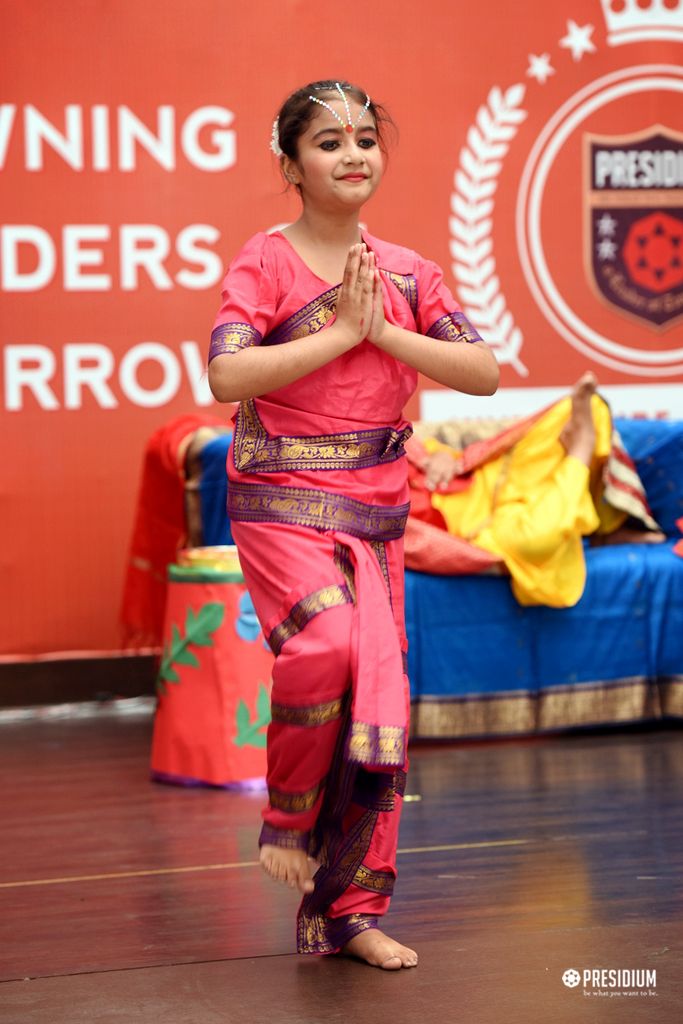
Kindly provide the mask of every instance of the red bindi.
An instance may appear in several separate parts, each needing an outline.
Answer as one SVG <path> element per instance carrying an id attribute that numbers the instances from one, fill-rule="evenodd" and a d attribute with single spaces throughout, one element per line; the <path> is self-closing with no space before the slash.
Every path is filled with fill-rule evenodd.
<path id="1" fill-rule="evenodd" d="M 348 133 L 352 133 L 353 131 L 353 125 L 351 124 L 347 124 L 345 127 L 346 132 Z"/>

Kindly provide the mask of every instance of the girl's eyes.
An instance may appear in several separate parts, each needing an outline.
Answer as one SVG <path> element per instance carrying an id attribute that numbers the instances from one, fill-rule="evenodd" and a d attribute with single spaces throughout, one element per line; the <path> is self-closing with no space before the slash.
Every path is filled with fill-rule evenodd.
<path id="1" fill-rule="evenodd" d="M 325 151 L 334 151 L 341 144 L 336 140 L 326 140 L 321 143 L 319 148 Z M 358 146 L 361 148 L 368 149 L 373 147 L 377 144 L 375 140 L 369 137 L 363 137 L 358 142 Z"/>

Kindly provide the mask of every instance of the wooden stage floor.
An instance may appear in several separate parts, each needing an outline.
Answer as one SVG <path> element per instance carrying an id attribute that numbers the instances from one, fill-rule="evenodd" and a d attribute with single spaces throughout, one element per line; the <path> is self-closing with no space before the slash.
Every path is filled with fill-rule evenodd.
<path id="1" fill-rule="evenodd" d="M 215 789 L 182 789 L 148 781 L 151 716 L 102 714 L 88 719 L 20 722 L 0 725 L 2 860 L 0 872 L 0 1020 L 5 1024 L 266 1024 L 334 1024 L 347 1021 L 527 1024 L 644 1021 L 678 1022 L 683 1019 L 683 730 L 674 728 L 565 735 L 541 739 L 412 748 L 408 792 L 414 799 L 404 805 L 398 863 L 400 876 L 386 928 L 421 954 L 419 968 L 388 973 L 339 957 L 301 957 L 293 953 L 297 896 L 263 876 L 255 860 L 263 793 L 238 795 Z M 656 971 L 656 985 L 566 986 L 561 977 L 569 969 Z"/>

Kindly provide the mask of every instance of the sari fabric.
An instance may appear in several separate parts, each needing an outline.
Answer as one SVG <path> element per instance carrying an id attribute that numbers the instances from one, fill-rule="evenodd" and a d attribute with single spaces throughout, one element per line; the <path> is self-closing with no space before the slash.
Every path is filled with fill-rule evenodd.
<path id="1" fill-rule="evenodd" d="M 408 534 L 406 565 L 431 571 L 466 572 L 505 567 L 510 576 L 513 593 L 520 604 L 570 608 L 578 602 L 585 588 L 586 572 L 583 538 L 594 533 L 610 534 L 630 516 L 649 530 L 657 529 L 638 475 L 613 426 L 608 404 L 597 394 L 590 400 L 596 436 L 591 467 L 568 455 L 559 437 L 571 414 L 571 398 L 566 398 L 513 425 L 496 436 L 469 444 L 462 453 L 435 438 L 411 441 L 413 502 L 410 515 L 420 518 L 422 528 Z M 417 468 L 425 452 L 430 454 L 443 449 L 461 458 L 461 471 L 442 492 L 425 491 L 423 474 Z M 434 570 L 426 560 L 425 532 L 431 542 L 439 527 L 450 535 L 441 552 L 444 556 L 442 568 Z M 482 562 L 473 570 L 468 559 L 476 550 Z M 439 548 L 430 542 L 428 555 L 432 559 Z"/>
<path id="2" fill-rule="evenodd" d="M 266 637 L 274 654 L 271 724 L 268 733 L 268 801 L 259 842 L 304 850 L 318 862 L 314 892 L 303 899 L 298 915 L 297 949 L 309 953 L 333 953 L 386 912 L 393 889 L 398 825 L 408 763 L 409 693 L 403 599 L 403 535 L 410 506 L 404 445 L 413 431 L 401 410 L 417 385 L 417 372 L 365 340 L 303 379 L 240 404 L 233 418 L 235 431 L 227 459 L 229 516 L 245 579 Z M 339 286 L 321 280 L 305 265 L 283 234 L 256 234 L 233 261 L 223 283 L 223 304 L 215 320 L 209 359 L 256 345 L 278 345 L 314 334 L 333 322 Z M 394 325 L 447 342 L 479 340 L 444 283 L 440 269 L 414 252 L 364 235 L 381 268 L 385 318 Z"/>

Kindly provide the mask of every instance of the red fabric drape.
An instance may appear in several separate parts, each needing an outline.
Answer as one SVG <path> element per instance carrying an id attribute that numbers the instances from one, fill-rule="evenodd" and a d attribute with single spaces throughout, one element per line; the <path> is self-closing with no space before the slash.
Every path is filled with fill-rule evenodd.
<path id="1" fill-rule="evenodd" d="M 175 418 L 155 431 L 146 444 L 140 485 L 120 614 L 123 648 L 161 646 L 166 587 L 166 569 L 186 540 L 184 501 L 184 442 L 201 426 L 225 427 L 225 421 L 206 414 L 187 414 Z"/>

